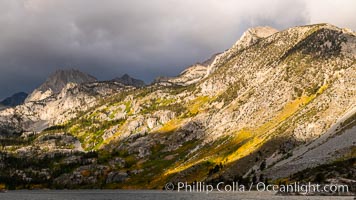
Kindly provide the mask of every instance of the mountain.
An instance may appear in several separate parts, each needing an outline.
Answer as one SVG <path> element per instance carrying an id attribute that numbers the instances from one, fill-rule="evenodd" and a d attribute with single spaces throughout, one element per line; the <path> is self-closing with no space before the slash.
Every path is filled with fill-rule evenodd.
<path id="1" fill-rule="evenodd" d="M 94 82 L 98 80 L 94 77 L 74 69 L 70 69 L 68 70 L 58 70 L 53 74 L 49 76 L 45 82 L 36 89 L 26 98 L 25 102 L 36 101 L 42 100 L 52 95 L 53 94 L 59 93 L 68 83 L 78 83 L 76 84 Z"/>
<path id="2" fill-rule="evenodd" d="M 1 104 L 0 105 L 0 111 L 6 109 L 7 107 Z"/>
<path id="3" fill-rule="evenodd" d="M 53 125 L 62 123 L 77 116 L 79 112 L 83 112 L 97 104 L 101 98 L 115 94 L 123 90 L 129 90 L 133 88 L 113 81 L 98 81 L 93 77 L 77 70 L 70 69 L 72 70 L 57 70 L 54 74 L 50 75 L 47 79 L 39 88 L 35 89 L 22 105 L 4 110 L 0 112 L 0 136 L 12 135 L 18 133 L 34 133 L 39 132 Z"/>
<path id="4" fill-rule="evenodd" d="M 21 104 L 24 102 L 28 95 L 28 94 L 23 92 L 19 92 L 14 94 L 10 97 L 5 98 L 4 100 L 0 102 L 1 105 L 9 107 L 13 107 Z"/>
<path id="5" fill-rule="evenodd" d="M 144 81 L 130 77 L 128 74 L 124 74 L 122 77 L 118 77 L 113 79 L 112 81 L 113 81 L 124 84 L 124 85 L 136 87 L 144 87 L 146 84 L 145 85 Z"/>
<path id="6" fill-rule="evenodd" d="M 207 66 L 200 64 L 193 65 L 176 77 L 172 77 L 144 87 L 135 88 L 114 82 L 106 82 L 111 86 L 116 83 L 118 88 L 112 92 L 97 94 L 97 87 L 90 87 L 85 83 L 62 89 L 61 95 L 53 95 L 45 100 L 30 102 L 12 109 L 0 111 L 0 128 L 8 132 L 4 137 L 0 163 L 0 176 L 5 177 L 6 185 L 15 185 L 19 188 L 37 187 L 48 188 L 121 188 L 125 189 L 150 188 L 162 189 L 166 183 L 201 181 L 207 183 L 230 182 L 249 183 L 259 181 L 282 183 L 291 181 L 352 184 L 356 179 L 355 165 L 356 123 L 356 33 L 326 23 L 294 27 L 280 31 L 265 27 L 250 28 L 231 48 L 215 56 Z M 41 120 L 51 121 L 29 137 L 31 128 L 38 127 Z M 30 129 L 26 125 L 33 123 Z"/>

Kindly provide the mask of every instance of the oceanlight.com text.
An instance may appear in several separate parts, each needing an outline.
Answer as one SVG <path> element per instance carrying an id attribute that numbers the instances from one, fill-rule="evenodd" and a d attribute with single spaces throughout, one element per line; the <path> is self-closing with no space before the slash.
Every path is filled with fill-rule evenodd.
<path id="1" fill-rule="evenodd" d="M 179 182 L 175 184 L 171 183 L 167 183 L 165 187 L 166 190 L 175 190 L 179 192 L 200 192 L 209 193 L 214 191 L 221 192 L 242 192 L 256 190 L 254 191 L 267 192 L 294 193 L 306 194 L 311 193 L 348 193 L 349 191 L 348 185 L 326 184 L 320 185 L 322 184 L 305 183 L 301 183 L 297 182 L 289 184 L 273 185 L 275 184 L 267 184 L 263 182 L 249 184 L 246 186 L 237 182 L 234 182 L 230 184 L 225 184 L 224 182 L 220 182 L 214 185 L 203 182 L 197 182 L 191 183 L 183 182 Z"/>

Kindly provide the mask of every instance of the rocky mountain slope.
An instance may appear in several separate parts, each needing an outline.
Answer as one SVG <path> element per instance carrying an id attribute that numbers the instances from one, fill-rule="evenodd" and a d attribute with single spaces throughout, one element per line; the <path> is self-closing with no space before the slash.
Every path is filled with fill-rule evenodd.
<path id="1" fill-rule="evenodd" d="M 11 126 L 16 135 L 3 134 L 0 162 L 0 180 L 10 187 L 99 188 L 162 188 L 166 182 L 188 181 L 202 181 L 214 183 L 220 180 L 247 182 L 267 179 L 271 181 L 306 180 L 297 173 L 317 174 L 322 169 L 318 166 L 334 167 L 323 181 L 342 178 L 355 181 L 356 174 L 349 170 L 346 174 L 345 162 L 355 166 L 356 122 L 356 36 L 354 32 L 327 24 L 317 24 L 290 28 L 282 31 L 266 27 L 252 28 L 245 32 L 232 48 L 213 57 L 208 66 L 198 64 L 189 68 L 176 77 L 167 79 L 148 86 L 136 88 L 124 86 L 116 82 L 99 82 L 75 84 L 68 84 L 57 94 L 40 101 L 32 101 L 18 107 L 0 112 L 0 127 L 8 133 Z M 33 135 L 25 134 L 32 129 L 43 130 Z M 19 159 L 23 160 L 21 165 L 14 165 Z"/>

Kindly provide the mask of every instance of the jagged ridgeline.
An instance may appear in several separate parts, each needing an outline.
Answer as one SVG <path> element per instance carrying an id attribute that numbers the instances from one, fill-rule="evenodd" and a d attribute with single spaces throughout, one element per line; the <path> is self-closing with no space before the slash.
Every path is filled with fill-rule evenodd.
<path id="1" fill-rule="evenodd" d="M 58 72 L 32 93 L 23 104 L 0 112 L 1 151 L 0 160 L 0 182 L 10 188 L 162 188 L 166 182 L 188 181 L 202 181 L 213 183 L 221 180 L 245 182 L 256 181 L 288 181 L 292 180 L 324 182 L 331 180 L 349 183 L 356 178 L 355 164 L 356 150 L 356 36 L 354 32 L 327 24 L 319 24 L 291 28 L 281 31 L 266 27 L 251 28 L 227 51 L 214 55 L 207 61 L 190 66 L 177 77 L 161 77 L 156 79 L 153 84 L 146 86 L 143 82 L 125 75 L 110 81 L 98 81 L 93 77 L 74 70 Z"/>

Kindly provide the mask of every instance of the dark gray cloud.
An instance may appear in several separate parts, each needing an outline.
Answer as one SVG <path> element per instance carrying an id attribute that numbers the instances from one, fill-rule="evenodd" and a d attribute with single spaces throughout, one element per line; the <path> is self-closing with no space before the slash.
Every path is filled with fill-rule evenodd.
<path id="1" fill-rule="evenodd" d="M 18 91 L 25 91 L 29 92 L 41 83 L 50 73 L 59 68 L 76 68 L 102 79 L 110 79 L 126 73 L 149 82 L 158 75 L 176 75 L 188 65 L 204 60 L 214 53 L 222 51 L 230 47 L 238 38 L 244 30 L 252 26 L 264 25 L 282 29 L 292 26 L 312 23 L 316 21 L 325 21 L 355 29 L 355 15 L 352 11 L 354 1 L 337 1 L 342 3 L 338 4 L 320 0 L 303 1 L 274 0 L 270 1 L 258 0 L 240 1 L 232 0 L 196 0 L 192 1 L 170 0 L 74 0 L 0 0 L 0 85 L 0 99 Z M 331 10 L 340 6 L 347 16 L 343 17 L 343 13 L 336 14 L 334 10 L 333 16 L 325 14 Z M 317 10 L 316 7 L 324 10 Z"/>

